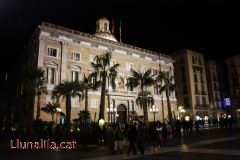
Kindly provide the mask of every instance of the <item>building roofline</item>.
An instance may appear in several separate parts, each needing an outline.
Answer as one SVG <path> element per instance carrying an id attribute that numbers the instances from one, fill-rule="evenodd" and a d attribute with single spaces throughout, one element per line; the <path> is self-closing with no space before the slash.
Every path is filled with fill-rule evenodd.
<path id="1" fill-rule="evenodd" d="M 239 57 L 240 59 L 240 54 L 239 54 L 237 55 L 236 55 L 226 59 L 226 61 L 230 61 L 231 60 Z"/>
<path id="2" fill-rule="evenodd" d="M 123 43 L 113 41 L 97 37 L 93 35 L 86 33 L 71 29 L 61 26 L 46 22 L 43 21 L 41 24 L 40 28 L 42 27 L 46 27 L 57 30 L 64 32 L 68 34 L 70 34 L 74 35 L 79 36 L 93 40 L 97 40 L 98 41 L 107 43 L 121 47 L 123 47 L 127 49 L 130 49 L 135 50 L 139 52 L 139 51 L 144 53 L 151 54 L 163 57 L 163 58 L 167 58 L 169 60 L 173 60 L 171 56 L 160 53 L 145 49 L 138 47 Z"/>

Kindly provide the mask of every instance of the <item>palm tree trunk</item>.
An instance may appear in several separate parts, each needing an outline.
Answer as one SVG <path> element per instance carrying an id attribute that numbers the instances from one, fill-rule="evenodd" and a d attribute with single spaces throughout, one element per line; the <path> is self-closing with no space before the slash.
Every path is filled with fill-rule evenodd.
<path id="1" fill-rule="evenodd" d="M 71 128 L 71 97 L 72 96 L 68 95 L 66 97 L 66 129 L 68 133 L 70 132 Z"/>
<path id="2" fill-rule="evenodd" d="M 105 95 L 106 91 L 105 93 L 106 87 L 106 75 L 103 75 L 102 82 L 101 92 L 100 107 L 99 116 L 99 120 L 102 119 L 104 119 L 104 115 L 105 103 Z"/>
<path id="3" fill-rule="evenodd" d="M 144 122 L 146 126 L 147 128 L 148 126 L 148 118 L 147 105 L 145 101 L 143 105 L 144 115 Z"/>
<path id="4" fill-rule="evenodd" d="M 41 95 L 39 92 L 37 95 L 37 109 L 36 120 L 39 120 L 40 118 L 40 101 Z"/>
<path id="5" fill-rule="evenodd" d="M 162 118 L 164 123 L 164 104 L 163 101 L 164 103 L 163 98 L 163 92 L 162 95 Z"/>
<path id="6" fill-rule="evenodd" d="M 172 130 L 173 128 L 173 119 L 172 115 L 171 106 L 169 95 L 169 91 L 170 90 L 166 89 L 166 93 L 167 103 L 168 109 L 168 113 L 169 123 Z"/>
<path id="7" fill-rule="evenodd" d="M 54 122 L 54 114 L 52 114 L 52 122 Z"/>
<path id="8" fill-rule="evenodd" d="M 86 89 L 85 92 L 85 111 L 88 111 L 88 89 Z"/>

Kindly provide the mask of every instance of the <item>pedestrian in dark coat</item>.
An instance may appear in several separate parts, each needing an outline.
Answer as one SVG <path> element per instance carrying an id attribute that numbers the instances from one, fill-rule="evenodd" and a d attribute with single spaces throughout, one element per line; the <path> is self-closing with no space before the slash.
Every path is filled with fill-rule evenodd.
<path id="1" fill-rule="evenodd" d="M 135 141 L 136 143 L 137 134 L 136 125 L 136 121 L 135 123 L 131 125 L 128 131 L 128 135 L 129 145 L 127 153 L 128 155 L 130 153 L 133 148 L 133 154 L 136 154 Z"/>
<path id="2" fill-rule="evenodd" d="M 141 156 L 144 156 L 145 146 L 146 131 L 145 125 L 141 122 L 143 121 L 140 121 L 139 124 L 139 126 L 137 134 L 137 142 L 138 148 L 141 153 Z"/>

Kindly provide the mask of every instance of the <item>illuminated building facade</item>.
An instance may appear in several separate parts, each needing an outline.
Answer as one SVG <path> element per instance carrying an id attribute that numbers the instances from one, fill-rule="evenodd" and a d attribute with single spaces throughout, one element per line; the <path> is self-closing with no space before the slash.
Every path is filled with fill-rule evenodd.
<path id="1" fill-rule="evenodd" d="M 205 67 L 204 62 L 204 58 L 202 54 L 188 49 L 183 49 L 173 53 L 173 58 L 176 62 L 174 63 L 177 91 L 178 106 L 182 106 L 186 110 L 185 111 L 184 115 L 190 117 L 195 120 L 201 118 L 208 119 L 210 115 L 209 112 L 209 102 L 207 85 Z"/>
<path id="2" fill-rule="evenodd" d="M 229 103 L 227 100 L 228 95 L 227 94 L 226 83 L 225 85 L 226 80 L 227 79 L 225 79 L 227 75 L 225 70 L 224 69 L 224 65 L 220 65 L 220 64 L 214 61 L 207 61 L 206 64 L 207 83 L 208 87 L 209 99 L 210 111 L 213 117 L 219 118 L 220 117 L 224 115 L 229 105 Z"/>
<path id="3" fill-rule="evenodd" d="M 97 25 L 95 34 L 88 34 L 60 26 L 44 22 L 38 26 L 28 46 L 27 53 L 29 66 L 38 67 L 42 67 L 45 71 L 48 94 L 41 97 L 41 108 L 49 101 L 51 101 L 51 93 L 54 87 L 61 82 L 66 81 L 82 80 L 84 74 L 88 75 L 93 70 L 90 64 L 96 55 L 102 55 L 109 51 L 112 55 L 111 65 L 119 63 L 118 74 L 116 82 L 116 89 L 112 89 L 111 84 L 107 82 L 105 112 L 105 119 L 109 121 L 128 122 L 130 117 L 129 114 L 132 111 L 136 111 L 138 115 L 143 115 L 142 109 L 136 105 L 136 100 L 138 92 L 138 89 L 130 90 L 126 85 L 127 79 L 130 75 L 130 68 L 144 72 L 151 67 L 153 73 L 157 73 L 160 65 L 162 70 L 171 72 L 171 74 L 174 74 L 173 59 L 169 56 L 119 42 L 116 39 L 111 33 L 109 28 L 110 24 L 106 18 L 102 18 L 97 21 L 96 25 Z M 160 95 L 153 86 L 148 88 L 148 89 L 153 95 L 155 102 L 155 106 L 159 108 L 159 112 L 156 115 L 156 120 L 162 120 L 162 109 L 164 109 L 165 118 L 167 118 L 166 94 Z M 100 90 L 96 91 L 89 91 L 88 99 L 89 103 L 88 107 L 91 114 L 91 120 L 98 120 L 98 116 L 100 100 Z M 77 98 L 72 98 L 72 119 L 77 118 L 79 111 L 84 110 L 84 99 L 82 102 Z M 176 112 L 176 103 L 175 92 L 173 92 L 170 98 L 172 105 L 172 110 Z M 50 116 L 42 112 L 41 113 L 41 120 L 50 120 Z M 65 103 L 64 99 L 60 99 L 62 110 L 65 113 Z M 148 108 L 149 116 L 149 120 L 153 122 L 153 116 Z M 34 119 L 36 116 L 36 103 L 35 101 L 34 110 Z M 114 114 L 114 118 L 109 115 L 110 111 Z"/>
<path id="4" fill-rule="evenodd" d="M 230 58 L 226 60 L 227 64 L 228 75 L 229 83 L 230 94 L 231 98 L 231 102 L 232 114 L 237 114 L 233 116 L 236 116 L 238 120 L 239 123 L 240 121 L 240 55 L 236 55 L 236 56 Z"/>

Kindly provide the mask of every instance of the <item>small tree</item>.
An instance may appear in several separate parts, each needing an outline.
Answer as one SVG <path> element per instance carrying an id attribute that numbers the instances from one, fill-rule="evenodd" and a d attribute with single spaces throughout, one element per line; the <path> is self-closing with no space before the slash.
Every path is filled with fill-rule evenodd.
<path id="1" fill-rule="evenodd" d="M 54 122 L 54 116 L 57 112 L 57 108 L 60 108 L 60 104 L 58 103 L 52 102 L 54 103 L 48 102 L 45 107 L 41 108 L 42 111 L 46 113 L 51 114 L 52 118 L 52 122 Z"/>
<path id="2" fill-rule="evenodd" d="M 71 126 L 71 97 L 73 97 L 73 98 L 77 96 L 80 98 L 82 97 L 82 88 L 78 82 L 63 82 L 56 86 L 55 87 L 52 93 L 53 97 L 57 97 L 58 98 L 62 96 L 63 97 L 66 99 L 66 126 L 67 132 L 70 132 Z"/>
<path id="3" fill-rule="evenodd" d="M 147 124 L 148 124 L 148 115 L 147 108 L 152 106 L 154 104 L 154 100 L 152 96 L 151 92 L 147 91 L 144 91 L 139 93 L 137 98 L 136 101 L 137 105 L 138 105 L 143 109 L 144 113 L 144 123 Z"/>

